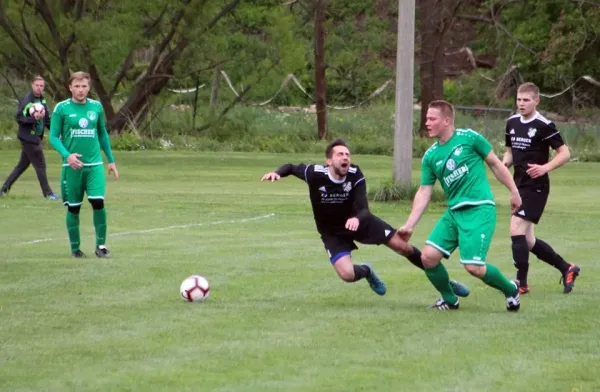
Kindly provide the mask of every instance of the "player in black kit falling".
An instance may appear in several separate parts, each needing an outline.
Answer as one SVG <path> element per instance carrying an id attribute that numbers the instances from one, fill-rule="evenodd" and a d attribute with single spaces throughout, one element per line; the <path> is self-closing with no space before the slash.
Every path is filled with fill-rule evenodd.
<path id="1" fill-rule="evenodd" d="M 509 118 L 506 127 L 506 152 L 502 160 L 506 167 L 514 166 L 514 178 L 522 199 L 522 206 L 511 216 L 510 232 L 512 243 L 513 260 L 517 269 L 517 279 L 520 283 L 519 294 L 529 293 L 530 289 L 527 280 L 529 265 L 529 252 L 560 271 L 562 275 L 563 291 L 566 294 L 570 293 L 580 272 L 580 267 L 566 262 L 551 246 L 534 235 L 534 224 L 538 224 L 544 210 L 550 191 L 549 178 L 547 173 L 565 164 L 570 159 L 570 153 L 554 123 L 537 112 L 536 108 L 539 102 L 539 89 L 534 83 L 525 83 L 519 86 L 517 94 L 517 102 L 519 113 Z M 549 160 L 550 147 L 556 150 L 557 154 L 553 159 Z"/>
<path id="2" fill-rule="evenodd" d="M 368 206 L 365 179 L 359 167 L 351 164 L 350 152 L 343 139 L 336 139 L 326 147 L 326 165 L 285 164 L 273 172 L 265 174 L 260 181 L 275 181 L 287 176 L 292 175 L 307 182 L 316 226 L 332 264 L 340 278 L 347 282 L 355 282 L 364 278 L 368 281 L 372 290 L 381 295 L 386 294 L 386 287 L 369 264 L 353 265 L 351 255 L 352 251 L 358 249 L 354 241 L 366 244 L 380 245 L 384 244 L 396 252 L 404 256 L 418 268 L 423 269 L 420 251 L 403 240 L 390 225 L 371 213 Z M 466 297 L 469 293 L 469 289 L 457 281 L 451 281 L 451 285 L 456 295 Z"/>

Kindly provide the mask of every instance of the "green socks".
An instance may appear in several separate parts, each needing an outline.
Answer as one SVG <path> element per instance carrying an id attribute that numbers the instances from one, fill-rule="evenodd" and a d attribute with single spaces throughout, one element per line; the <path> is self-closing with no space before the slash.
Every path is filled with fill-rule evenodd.
<path id="1" fill-rule="evenodd" d="M 95 228 L 96 238 L 96 247 L 103 245 L 105 245 L 106 241 L 107 225 L 107 217 L 106 210 L 107 209 L 103 208 L 99 210 L 93 210 L 93 223 Z"/>
<path id="2" fill-rule="evenodd" d="M 426 275 L 433 285 L 441 294 L 444 301 L 450 304 L 456 304 L 458 300 L 451 287 L 449 281 L 449 275 L 445 267 L 442 263 L 440 263 L 433 268 L 429 269 L 424 269 Z"/>
<path id="3" fill-rule="evenodd" d="M 72 214 L 71 212 L 67 212 L 66 220 L 66 224 L 71 248 L 71 252 L 74 253 L 80 249 L 80 241 L 79 218 L 79 214 Z"/>
<path id="4" fill-rule="evenodd" d="M 515 285 L 502 274 L 498 268 L 491 264 L 486 264 L 486 273 L 482 280 L 486 284 L 500 291 L 507 297 L 516 295 L 516 291 L 518 290 Z"/>

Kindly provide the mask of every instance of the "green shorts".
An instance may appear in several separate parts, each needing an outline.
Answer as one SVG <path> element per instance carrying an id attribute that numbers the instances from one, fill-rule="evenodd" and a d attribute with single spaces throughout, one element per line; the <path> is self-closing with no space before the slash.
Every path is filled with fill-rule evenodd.
<path id="1" fill-rule="evenodd" d="M 77 171 L 69 166 L 63 166 L 61 174 L 61 188 L 63 204 L 72 207 L 82 205 L 84 194 L 87 194 L 87 199 L 104 199 L 106 185 L 104 171 L 104 165 L 100 164 L 101 165 L 85 166 Z"/>
<path id="2" fill-rule="evenodd" d="M 482 204 L 484 205 L 472 206 L 455 210 L 447 210 L 438 222 L 431 233 L 426 243 L 440 251 L 447 259 L 458 247 L 460 252 L 460 262 L 464 264 L 485 265 L 487 253 L 496 227 L 496 210 L 494 205 L 488 204 Z"/>

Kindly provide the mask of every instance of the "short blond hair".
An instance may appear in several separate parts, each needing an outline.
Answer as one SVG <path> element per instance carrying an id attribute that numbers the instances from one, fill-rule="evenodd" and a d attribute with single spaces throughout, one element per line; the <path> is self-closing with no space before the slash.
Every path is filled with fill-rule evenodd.
<path id="1" fill-rule="evenodd" d="M 428 108 L 432 108 L 437 109 L 441 112 L 443 116 L 448 117 L 454 120 L 455 115 L 455 111 L 453 105 L 448 102 L 444 100 L 434 100 L 429 103 Z"/>
<path id="2" fill-rule="evenodd" d="M 69 81 L 69 84 L 71 84 L 74 80 L 87 79 L 89 83 L 90 79 L 91 81 L 90 73 L 80 71 L 78 72 L 71 73 Z"/>
<path id="3" fill-rule="evenodd" d="M 45 79 L 40 75 L 35 75 L 32 80 L 32 83 L 36 81 L 45 81 Z"/>
<path id="4" fill-rule="evenodd" d="M 529 82 L 521 84 L 518 88 L 517 93 L 530 93 L 537 97 L 539 96 L 539 88 L 533 83 Z"/>

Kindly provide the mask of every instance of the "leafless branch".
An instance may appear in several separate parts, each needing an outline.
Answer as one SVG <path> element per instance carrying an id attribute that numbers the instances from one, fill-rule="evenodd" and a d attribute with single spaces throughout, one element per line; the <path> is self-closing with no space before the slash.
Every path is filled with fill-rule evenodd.
<path id="1" fill-rule="evenodd" d="M 477 15 L 472 15 L 458 14 L 457 17 L 458 18 L 471 21 L 488 23 L 493 25 L 499 29 L 505 34 L 512 40 L 522 48 L 534 55 L 539 55 L 535 51 L 522 43 L 519 39 L 512 35 L 508 29 L 501 23 L 495 19 L 487 18 L 483 16 Z"/>
<path id="2" fill-rule="evenodd" d="M 76 22 L 80 21 L 83 15 L 85 0 L 78 0 L 75 7 L 75 19 L 74 17 L 75 22 Z M 67 54 L 76 37 L 74 32 L 71 32 L 71 33 L 64 43 L 64 50 Z"/>
<path id="3" fill-rule="evenodd" d="M 34 33 L 35 37 L 40 45 L 52 56 L 56 58 L 56 59 L 60 61 L 60 59 L 56 52 L 49 48 L 44 41 L 44 40 L 41 39 L 37 33 Z"/>
<path id="4" fill-rule="evenodd" d="M 571 2 L 583 5 L 584 4 L 592 5 L 593 6 L 600 7 L 600 3 L 594 1 L 586 0 L 571 0 Z"/>
<path id="5" fill-rule="evenodd" d="M 15 99 L 19 100 L 20 98 L 16 90 L 12 84 L 10 80 L 4 72 L 1 73 L 1 74 L 4 78 L 12 91 L 15 97 Z"/>
<path id="6" fill-rule="evenodd" d="M 135 52 L 135 48 L 132 48 L 126 58 L 125 58 L 115 79 L 115 81 L 110 93 L 110 97 L 114 96 L 120 84 L 133 64 L 134 56 Z"/>
<path id="7" fill-rule="evenodd" d="M 460 7 L 462 4 L 462 0 L 459 0 L 454 3 L 454 7 L 451 12 L 449 17 L 444 24 L 441 33 L 441 37 L 444 37 L 449 29 L 454 25 L 454 20 Z"/>
<path id="8" fill-rule="evenodd" d="M 143 35 L 146 36 L 150 35 L 153 30 L 160 24 L 164 17 L 168 9 L 168 4 L 165 4 L 165 5 L 161 12 L 156 19 L 155 19 L 145 28 L 144 33 Z"/>
<path id="9" fill-rule="evenodd" d="M 50 64 L 48 63 L 32 40 L 31 35 L 28 29 L 25 21 L 24 12 L 25 2 L 20 11 L 20 17 L 22 26 L 22 30 L 28 45 L 31 50 L 35 53 L 35 57 L 38 61 L 38 65 L 40 64 L 43 66 L 38 70 L 40 71 L 43 69 L 50 70 L 51 68 Z"/>
<path id="10" fill-rule="evenodd" d="M 233 1 L 224 7 L 207 25 L 207 26 L 204 31 L 207 31 L 217 24 L 220 19 L 237 7 L 237 5 L 242 1 L 240 0 L 233 0 Z"/>
<path id="11" fill-rule="evenodd" d="M 56 47 L 59 51 L 59 54 L 63 49 L 63 42 L 51 12 L 50 8 L 45 0 L 37 0 L 36 3 L 35 8 L 38 12 L 46 24 L 51 35 L 54 41 Z"/>
<path id="12" fill-rule="evenodd" d="M 103 107 L 106 112 L 107 118 L 113 118 L 115 114 L 110 97 L 107 92 L 102 81 L 98 70 L 95 65 L 90 48 L 86 45 L 84 45 L 83 48 L 84 53 L 89 62 L 88 69 L 89 73 L 94 85 L 94 88 L 99 97 Z"/>
<path id="13" fill-rule="evenodd" d="M 156 46 L 156 54 L 149 64 L 148 69 L 151 72 L 158 68 L 163 57 L 163 52 L 172 41 L 173 38 L 178 30 L 179 25 L 183 18 L 185 14 L 185 9 L 181 9 L 177 11 L 170 21 L 171 27 L 167 34 L 163 38 L 161 42 Z M 184 0 L 183 2 L 185 6 L 189 5 L 190 0 Z"/>

